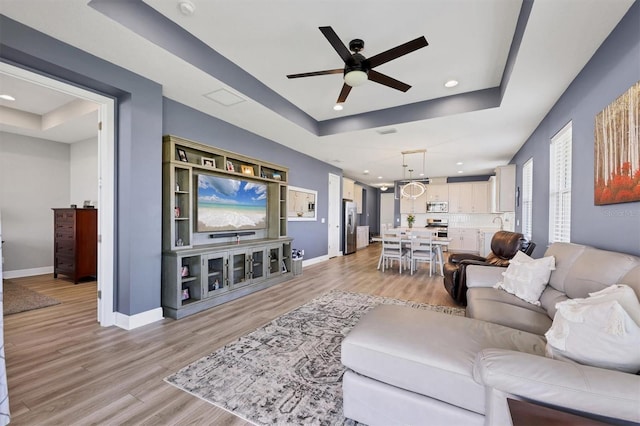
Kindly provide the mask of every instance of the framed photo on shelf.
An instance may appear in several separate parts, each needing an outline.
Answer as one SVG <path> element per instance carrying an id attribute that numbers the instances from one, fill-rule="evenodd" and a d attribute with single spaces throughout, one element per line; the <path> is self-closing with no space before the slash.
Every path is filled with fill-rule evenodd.
<path id="1" fill-rule="evenodd" d="M 281 263 L 281 271 L 282 273 L 286 273 L 288 272 L 284 259 Z"/>
<path id="2" fill-rule="evenodd" d="M 187 155 L 185 150 L 180 148 L 176 148 L 177 155 L 179 160 L 183 162 L 188 162 L 188 160 Z"/>
<path id="3" fill-rule="evenodd" d="M 216 163 L 214 158 L 207 158 L 203 157 L 202 159 L 201 157 L 201 165 L 214 168 L 216 167 Z"/>
<path id="4" fill-rule="evenodd" d="M 275 173 L 275 171 L 272 175 L 272 177 L 275 181 L 276 180 L 280 181 L 281 179 L 281 175 L 279 173 Z"/>
<path id="5" fill-rule="evenodd" d="M 254 176 L 254 170 L 252 166 L 246 165 L 241 165 L 241 170 L 242 174 L 253 176 Z"/>
<path id="6" fill-rule="evenodd" d="M 226 161 L 226 170 L 234 172 L 235 170 L 233 163 L 230 161 Z"/>
<path id="7" fill-rule="evenodd" d="M 181 300 L 184 301 L 190 299 L 190 292 L 188 287 L 182 289 Z"/>

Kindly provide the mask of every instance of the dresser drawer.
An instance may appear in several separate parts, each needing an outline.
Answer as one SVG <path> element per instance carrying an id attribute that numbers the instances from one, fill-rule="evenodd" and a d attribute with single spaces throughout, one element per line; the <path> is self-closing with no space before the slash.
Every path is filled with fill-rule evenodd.
<path id="1" fill-rule="evenodd" d="M 75 240 L 73 232 L 69 232 L 65 230 L 61 231 L 56 231 L 54 235 L 55 239 L 56 242 L 63 241 L 69 241 L 73 242 Z"/>
<path id="2" fill-rule="evenodd" d="M 73 222 L 56 222 L 55 225 L 55 233 L 60 232 L 73 234 L 75 230 L 75 226 Z"/>
<path id="3" fill-rule="evenodd" d="M 64 256 L 73 257 L 75 253 L 75 244 L 73 240 L 64 239 L 60 239 L 55 241 L 54 248 L 54 254 L 57 256 Z"/>
<path id="4" fill-rule="evenodd" d="M 75 220 L 75 211 L 69 210 L 71 211 L 56 211 L 54 217 L 56 223 L 63 223 L 61 222 L 69 223 L 73 223 Z"/>
<path id="5" fill-rule="evenodd" d="M 56 256 L 55 261 L 55 273 L 73 273 L 75 270 L 75 262 L 73 257 L 61 256 Z"/>

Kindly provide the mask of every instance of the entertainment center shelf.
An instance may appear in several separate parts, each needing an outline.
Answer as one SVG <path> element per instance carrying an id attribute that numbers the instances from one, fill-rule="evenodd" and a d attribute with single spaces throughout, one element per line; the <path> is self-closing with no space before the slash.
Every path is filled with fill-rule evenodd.
<path id="1" fill-rule="evenodd" d="M 214 244 L 191 249 L 163 253 L 162 300 L 164 315 L 176 319 L 184 317 L 269 287 L 292 278 L 291 238 L 283 238 L 275 240 L 269 239 L 251 240 L 236 245 L 222 244 Z"/>
<path id="2" fill-rule="evenodd" d="M 163 227 L 162 304 L 165 316 L 177 319 L 215 306 L 292 278 L 291 246 L 293 240 L 287 237 L 287 216 L 288 168 L 171 135 L 163 136 Z M 236 191 L 227 204 L 214 197 L 206 198 L 208 187 L 219 191 L 233 187 Z M 241 207 L 234 207 L 237 202 Z"/>

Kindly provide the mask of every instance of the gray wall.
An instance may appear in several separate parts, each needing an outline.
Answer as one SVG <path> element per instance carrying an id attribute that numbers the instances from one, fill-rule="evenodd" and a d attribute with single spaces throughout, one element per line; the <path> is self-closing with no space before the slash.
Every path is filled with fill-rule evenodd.
<path id="1" fill-rule="evenodd" d="M 96 137 L 81 141 L 70 144 L 70 204 L 75 204 L 81 208 L 85 200 L 89 200 L 93 202 L 95 206 L 99 208 L 97 204 L 98 196 L 98 141 Z"/>
<path id="2" fill-rule="evenodd" d="M 161 237 L 161 148 L 162 126 L 162 89 L 160 85 L 124 69 L 36 31 L 0 14 L 0 59 L 70 83 L 113 97 L 117 100 L 117 116 L 118 124 L 116 154 L 117 169 L 116 188 L 116 240 L 114 257 L 116 267 L 114 308 L 120 313 L 131 315 L 160 307 Z"/>
<path id="3" fill-rule="evenodd" d="M 323 224 L 320 218 L 328 218 L 328 173 L 342 175 L 342 170 L 267 139 L 210 116 L 172 100 L 165 98 L 163 102 L 163 132 L 252 157 L 282 165 L 289 168 L 289 185 L 318 191 L 317 211 L 318 221 L 288 222 L 287 235 L 294 238 L 293 247 L 305 250 L 305 259 L 327 255 L 328 239 L 327 220 Z"/>
<path id="4" fill-rule="evenodd" d="M 635 2 L 621 22 L 605 41 L 585 67 L 579 74 L 525 144 L 510 162 L 517 164 L 517 185 L 522 186 L 522 165 L 533 156 L 533 239 L 538 245 L 535 252 L 536 257 L 542 256 L 548 243 L 549 173 L 549 139 L 569 122 L 573 122 L 571 236 L 572 242 L 590 245 L 605 249 L 640 255 L 640 202 L 594 206 L 594 119 L 598 113 L 640 79 L 640 32 L 637 27 L 640 22 L 640 2 Z M 521 220 L 522 210 L 518 207 L 516 219 Z"/>
<path id="5" fill-rule="evenodd" d="M 49 267 L 53 266 L 53 215 L 51 207 L 68 207 L 70 194 L 69 154 L 70 148 L 68 144 L 9 133 L 0 132 L 0 210 L 2 211 L 4 248 L 4 272 Z"/>

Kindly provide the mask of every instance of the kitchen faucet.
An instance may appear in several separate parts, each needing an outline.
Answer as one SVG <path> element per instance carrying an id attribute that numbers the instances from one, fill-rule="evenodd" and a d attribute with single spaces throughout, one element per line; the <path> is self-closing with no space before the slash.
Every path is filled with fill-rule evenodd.
<path id="1" fill-rule="evenodd" d="M 500 221 L 500 230 L 503 230 L 503 221 L 502 217 L 498 216 L 497 216 L 493 219 L 492 223 L 496 223 L 496 219 Z"/>

